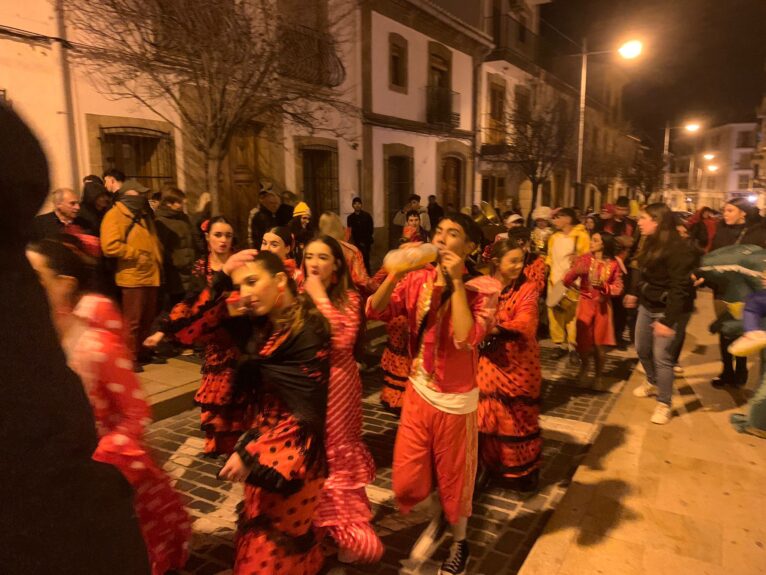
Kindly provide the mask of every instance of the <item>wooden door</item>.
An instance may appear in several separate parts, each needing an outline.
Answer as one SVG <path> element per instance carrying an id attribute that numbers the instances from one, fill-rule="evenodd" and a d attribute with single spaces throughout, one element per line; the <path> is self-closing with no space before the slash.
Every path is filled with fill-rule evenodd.
<path id="1" fill-rule="evenodd" d="M 454 157 L 445 157 L 442 163 L 442 172 L 440 196 L 440 202 L 446 211 L 452 210 L 459 211 L 462 206 L 462 199 L 463 163 L 461 159 Z"/>
<path id="2" fill-rule="evenodd" d="M 254 127 L 243 130 L 235 135 L 230 142 L 228 153 L 221 166 L 221 190 L 220 205 L 222 214 L 231 219 L 234 225 L 239 247 L 246 247 L 248 219 L 251 209 L 259 205 L 258 196 L 260 189 L 258 166 L 258 151 L 257 146 L 258 128 Z"/>

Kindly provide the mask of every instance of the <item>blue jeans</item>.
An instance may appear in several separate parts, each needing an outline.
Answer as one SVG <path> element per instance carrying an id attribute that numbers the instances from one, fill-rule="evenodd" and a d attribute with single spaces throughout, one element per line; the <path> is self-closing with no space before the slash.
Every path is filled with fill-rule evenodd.
<path id="1" fill-rule="evenodd" d="M 676 335 L 672 337 L 655 337 L 652 324 L 665 316 L 663 312 L 651 312 L 643 306 L 639 306 L 635 339 L 636 351 L 647 376 L 647 380 L 658 388 L 658 401 L 671 406 L 674 377 L 673 368 L 677 360 L 680 346 L 683 342 L 686 326 L 692 313 L 681 314 L 677 324 L 673 326 Z"/>

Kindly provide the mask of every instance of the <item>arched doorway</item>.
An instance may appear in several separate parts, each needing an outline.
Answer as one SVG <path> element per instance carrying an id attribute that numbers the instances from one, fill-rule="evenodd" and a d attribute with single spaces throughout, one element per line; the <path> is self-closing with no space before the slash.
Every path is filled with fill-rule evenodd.
<path id="1" fill-rule="evenodd" d="M 447 210 L 459 210 L 462 206 L 463 188 L 462 184 L 464 171 L 462 159 L 454 156 L 448 156 L 443 159 L 441 177 L 440 198 L 442 206 Z"/>

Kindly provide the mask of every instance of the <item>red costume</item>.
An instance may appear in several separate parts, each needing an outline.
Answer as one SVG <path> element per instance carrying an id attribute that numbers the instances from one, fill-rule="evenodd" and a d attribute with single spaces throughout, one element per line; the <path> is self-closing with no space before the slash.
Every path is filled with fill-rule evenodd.
<path id="1" fill-rule="evenodd" d="M 144 427 L 150 420 L 150 412 L 133 369 L 131 356 L 122 339 L 122 320 L 114 304 L 106 297 L 95 295 L 84 295 L 72 313 L 88 324 L 84 329 L 72 328 L 65 339 L 64 344 L 70 366 L 81 378 L 93 407 L 99 440 L 93 459 L 116 467 L 134 488 L 136 509 L 149 557 L 153 575 L 163 575 L 166 571 L 183 567 L 188 556 L 188 545 L 191 534 L 191 523 L 181 501 L 166 475 L 154 462 L 143 444 Z"/>
<path id="2" fill-rule="evenodd" d="M 356 287 L 360 294 L 366 297 L 376 291 L 380 284 L 375 278 L 371 278 L 366 270 L 362 253 L 355 245 L 345 241 L 339 241 L 344 254 L 344 257 L 348 267 L 352 282 Z"/>
<path id="3" fill-rule="evenodd" d="M 430 494 L 435 476 L 446 519 L 453 524 L 470 515 L 477 460 L 477 422 L 478 390 L 475 385 L 478 357 L 478 346 L 492 326 L 497 297 L 497 282 L 487 277 L 477 277 L 466 282 L 465 289 L 474 324 L 464 340 L 456 340 L 452 325 L 450 292 L 447 286 L 434 286 L 439 270 L 432 268 L 412 271 L 395 287 L 387 307 L 380 313 L 375 313 L 368 300 L 367 317 L 387 321 L 404 314 L 407 318 L 410 336 L 409 347 L 413 361 L 410 377 L 411 386 L 405 393 L 402 415 L 394 449 L 393 488 L 401 510 L 404 514 Z"/>
<path id="4" fill-rule="evenodd" d="M 172 308 L 168 318 L 161 320 L 160 330 L 173 336 L 185 345 L 205 344 L 201 385 L 194 398 L 195 403 L 201 408 L 201 428 L 206 434 L 204 453 L 212 455 L 231 453 L 239 437 L 246 429 L 245 416 L 246 405 L 244 396 L 233 391 L 234 372 L 239 356 L 239 350 L 226 330 L 219 327 L 212 329 L 199 320 L 210 305 L 210 289 L 206 287 Z M 201 286 L 209 286 L 214 274 L 207 258 L 202 258 L 194 265 L 193 274 Z"/>
<path id="5" fill-rule="evenodd" d="M 511 478 L 524 476 L 540 468 L 542 443 L 539 424 L 541 375 L 540 354 L 536 336 L 539 318 L 538 301 L 544 282 L 544 275 L 542 280 L 529 277 L 518 287 L 512 284 L 503 289 L 499 298 L 496 327 L 500 331 L 483 345 L 479 361 L 477 382 L 480 390 L 479 410 L 480 458 L 483 466 L 494 475 Z M 533 264 L 524 270 L 534 272 L 540 264 Z"/>
<path id="6" fill-rule="evenodd" d="M 586 354 L 593 350 L 593 346 L 615 345 L 611 298 L 620 295 L 623 289 L 622 271 L 616 259 L 598 260 L 590 253 L 579 257 L 564 278 L 564 284 L 568 287 L 573 285 L 578 278 L 581 280 L 576 329 L 578 354 Z"/>
<path id="7" fill-rule="evenodd" d="M 357 292 L 349 290 L 347 294 L 347 303 L 343 309 L 336 308 L 328 298 L 314 302 L 329 323 L 331 329 L 332 347 L 330 361 L 331 366 L 327 410 L 325 444 L 329 469 L 329 473 L 314 520 L 315 526 L 328 529 L 329 533 L 338 544 L 347 561 L 371 563 L 379 560 L 384 550 L 383 545 L 369 523 L 372 516 L 370 505 L 364 487 L 373 481 L 375 476 L 375 462 L 362 440 L 362 383 L 353 353 L 361 321 L 361 298 Z"/>

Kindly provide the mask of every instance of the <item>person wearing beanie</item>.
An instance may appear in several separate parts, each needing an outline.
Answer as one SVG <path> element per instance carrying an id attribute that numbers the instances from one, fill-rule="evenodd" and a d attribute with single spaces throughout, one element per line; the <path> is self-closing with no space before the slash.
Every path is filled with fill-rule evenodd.
<path id="1" fill-rule="evenodd" d="M 548 240 L 553 233 L 550 224 L 552 209 L 546 206 L 539 206 L 532 212 L 532 216 L 535 226 L 531 233 L 531 248 L 534 253 L 544 255 L 547 251 Z"/>
<path id="2" fill-rule="evenodd" d="M 311 210 L 305 202 L 301 201 L 295 207 L 293 213 L 293 217 L 288 225 L 295 239 L 294 254 L 296 263 L 299 267 L 302 262 L 303 250 L 314 234 L 315 228 L 312 218 Z"/>
<path id="3" fill-rule="evenodd" d="M 0 193 L 5 209 L 0 212 L 0 222 L 6 234 L 0 249 L 0 327 L 13 341 L 0 346 L 0 364 L 4 369 L 0 382 L 3 392 L 2 423 L 0 427 L 0 465 L 3 471 L 0 487 L 0 535 L 0 564 L 4 573 L 79 575 L 149 575 L 148 555 L 134 514 L 133 493 L 128 483 L 116 468 L 91 459 L 98 442 L 92 410 L 81 382 L 68 367 L 51 318 L 46 295 L 24 252 L 30 237 L 32 221 L 49 191 L 48 164 L 39 142 L 20 118 L 11 110 L 0 105 Z"/>

